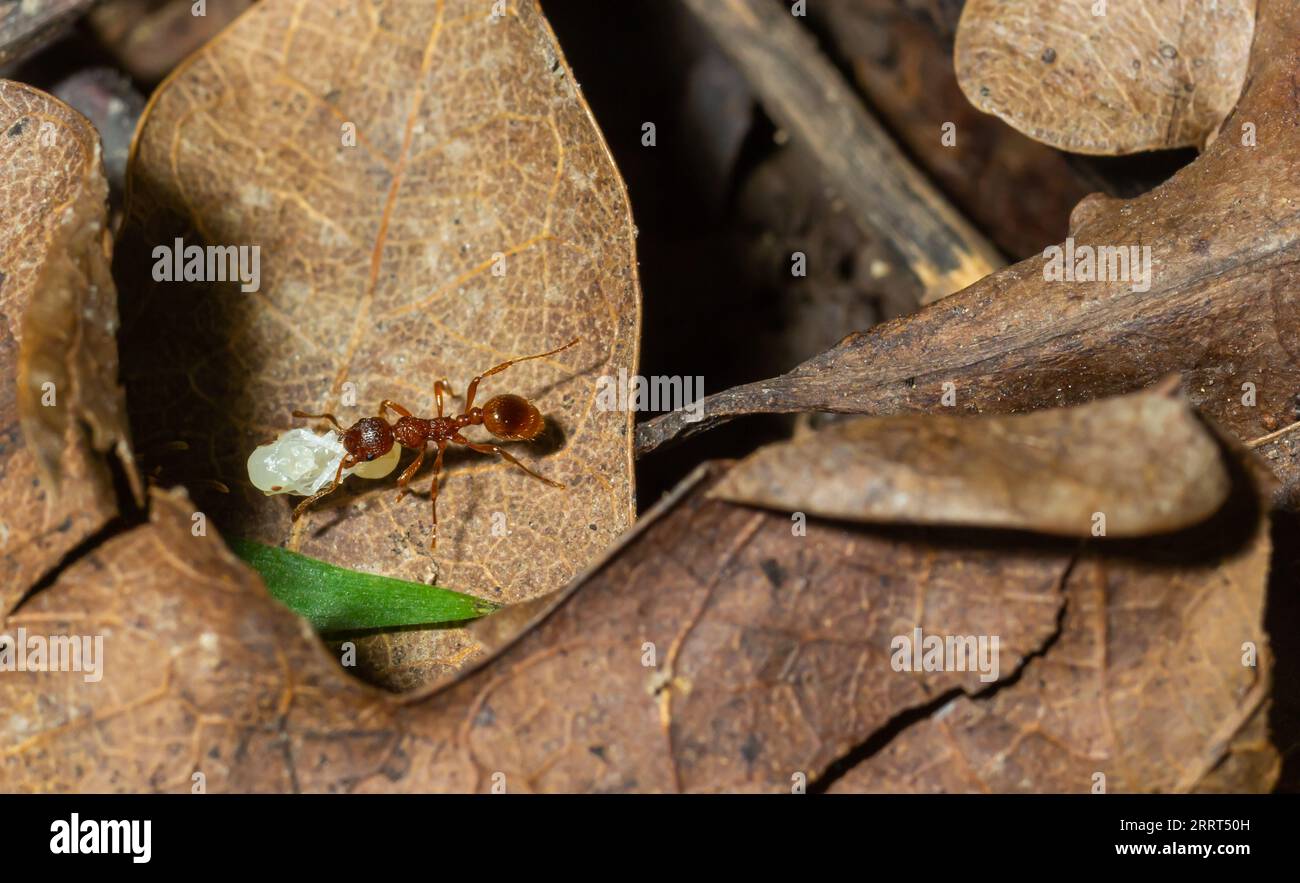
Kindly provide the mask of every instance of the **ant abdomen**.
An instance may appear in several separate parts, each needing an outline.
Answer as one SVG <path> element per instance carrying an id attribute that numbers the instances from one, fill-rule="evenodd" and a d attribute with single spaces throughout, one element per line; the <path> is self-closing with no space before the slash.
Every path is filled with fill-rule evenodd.
<path id="1" fill-rule="evenodd" d="M 484 404 L 482 408 L 483 425 L 493 435 L 504 440 L 531 440 L 541 434 L 545 427 L 545 421 L 539 410 L 530 402 L 521 396 L 510 394 L 502 394 L 494 397 Z"/>

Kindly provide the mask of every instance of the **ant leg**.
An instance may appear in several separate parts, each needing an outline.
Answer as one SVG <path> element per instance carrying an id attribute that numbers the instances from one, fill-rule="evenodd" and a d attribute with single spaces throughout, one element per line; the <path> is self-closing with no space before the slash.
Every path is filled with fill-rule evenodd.
<path id="1" fill-rule="evenodd" d="M 343 432 L 343 428 L 339 423 L 333 414 L 328 413 L 316 414 L 309 414 L 299 410 L 294 410 L 291 415 L 296 418 L 325 419 L 332 423 L 339 432 Z"/>
<path id="2" fill-rule="evenodd" d="M 397 413 L 400 417 L 408 417 L 412 416 L 410 411 L 394 402 L 390 400 L 386 399 L 381 402 L 378 412 L 378 416 L 387 420 L 386 410 L 390 409 Z"/>
<path id="3" fill-rule="evenodd" d="M 458 433 L 451 439 L 477 452 L 487 454 L 493 454 L 501 457 L 508 462 L 518 467 L 530 475 L 554 487 L 564 489 L 564 485 L 536 473 L 499 446 L 492 444 L 484 444 L 474 443 Z"/>
<path id="4" fill-rule="evenodd" d="M 346 468 L 353 468 L 358 462 L 350 454 L 342 458 L 333 481 L 328 485 L 298 504 L 293 511 L 292 520 L 297 521 L 310 505 L 332 492 L 340 486 L 342 471 Z"/>
<path id="5" fill-rule="evenodd" d="M 438 532 L 437 501 L 439 490 L 440 473 L 443 462 L 443 455 L 448 443 L 445 439 L 438 442 L 438 452 L 435 458 L 431 488 L 432 526 L 431 550 L 436 549 Z"/>
<path id="6" fill-rule="evenodd" d="M 434 387 L 437 410 L 437 417 L 442 418 L 444 414 L 443 394 L 444 390 L 450 395 L 455 395 L 450 386 L 449 381 L 444 379 L 436 382 Z"/>
<path id="7" fill-rule="evenodd" d="M 577 344 L 581 338 L 576 338 L 570 342 L 550 351 L 534 355 L 509 360 L 490 369 L 472 380 L 467 389 L 464 410 L 467 414 L 473 405 L 478 385 L 481 380 L 501 372 L 515 364 L 556 354 Z"/>
<path id="8" fill-rule="evenodd" d="M 397 482 L 399 489 L 398 499 L 400 500 L 408 491 L 407 485 L 411 479 L 416 473 L 422 464 L 427 448 L 422 447 L 419 451 L 416 458 L 399 476 Z"/>

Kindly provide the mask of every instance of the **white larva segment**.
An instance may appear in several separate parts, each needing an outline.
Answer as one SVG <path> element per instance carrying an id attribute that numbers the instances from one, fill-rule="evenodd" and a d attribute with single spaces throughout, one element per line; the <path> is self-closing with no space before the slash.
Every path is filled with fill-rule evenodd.
<path id="1" fill-rule="evenodd" d="M 334 431 L 330 430 L 319 436 L 305 428 L 295 428 L 284 433 L 272 443 L 257 447 L 247 461 L 249 477 L 254 486 L 267 495 L 286 493 L 306 496 L 314 493 L 332 479 L 335 471 L 346 452 Z"/>
<path id="2" fill-rule="evenodd" d="M 305 428 L 295 428 L 284 433 L 272 443 L 255 448 L 247 463 L 249 478 L 253 485 L 267 495 L 287 493 L 302 496 L 309 496 L 327 485 L 333 478 L 346 452 L 333 429 L 318 435 Z M 393 471 L 400 458 L 400 446 L 395 445 L 385 456 L 343 471 L 343 477 L 354 473 L 366 479 L 383 478 Z"/>
<path id="3" fill-rule="evenodd" d="M 390 474 L 397 466 L 401 453 L 401 445 L 394 444 L 388 453 L 372 461 L 360 463 L 351 470 L 345 470 L 343 474 L 354 474 L 361 478 L 373 480 L 383 478 Z"/>

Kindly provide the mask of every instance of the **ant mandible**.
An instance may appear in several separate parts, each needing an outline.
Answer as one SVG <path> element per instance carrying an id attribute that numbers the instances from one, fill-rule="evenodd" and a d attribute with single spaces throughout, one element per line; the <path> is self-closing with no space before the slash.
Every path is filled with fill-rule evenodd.
<path id="1" fill-rule="evenodd" d="M 443 392 L 454 395 L 447 380 L 438 380 L 434 387 L 437 416 L 431 419 L 416 418 L 407 409 L 388 399 L 381 401 L 378 416 L 362 418 L 345 431 L 332 414 L 309 414 L 295 410 L 292 415 L 297 418 L 326 419 L 339 431 L 346 452 L 331 483 L 297 505 L 292 518 L 297 520 L 310 505 L 340 487 L 343 470 L 386 455 L 395 443 L 418 452 L 417 458 L 398 476 L 399 499 L 407 493 L 409 483 L 421 466 L 430 442 L 437 444 L 431 488 L 433 530 L 431 548 L 436 548 L 438 527 L 437 502 L 444 451 L 450 443 L 457 443 L 477 452 L 497 455 L 535 478 L 557 488 L 565 486 L 533 471 L 498 445 L 476 443 L 462 435 L 461 430 L 471 425 L 483 425 L 490 434 L 503 441 L 533 440 L 544 431 L 545 420 L 536 406 L 522 396 L 511 394 L 496 395 L 480 407 L 473 406 L 479 382 L 518 363 L 554 355 L 577 344 L 580 340 L 576 338 L 567 344 L 547 352 L 506 361 L 473 378 L 467 388 L 464 411 L 457 416 L 444 416 Z M 400 417 L 393 425 L 388 422 L 387 413 L 391 409 Z"/>

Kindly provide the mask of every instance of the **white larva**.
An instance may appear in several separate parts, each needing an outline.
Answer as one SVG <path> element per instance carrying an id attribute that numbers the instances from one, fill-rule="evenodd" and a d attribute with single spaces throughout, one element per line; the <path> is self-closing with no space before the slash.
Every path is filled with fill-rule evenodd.
<path id="1" fill-rule="evenodd" d="M 305 428 L 295 428 L 284 433 L 273 442 L 256 448 L 247 460 L 248 475 L 253 485 L 267 495 L 286 493 L 303 496 L 310 496 L 331 482 L 346 451 L 333 429 L 318 435 Z M 380 479 L 392 473 L 400 458 L 401 447 L 395 444 L 387 454 L 370 462 L 363 462 L 351 469 L 343 470 L 342 477 L 354 474 L 367 479 Z"/>

